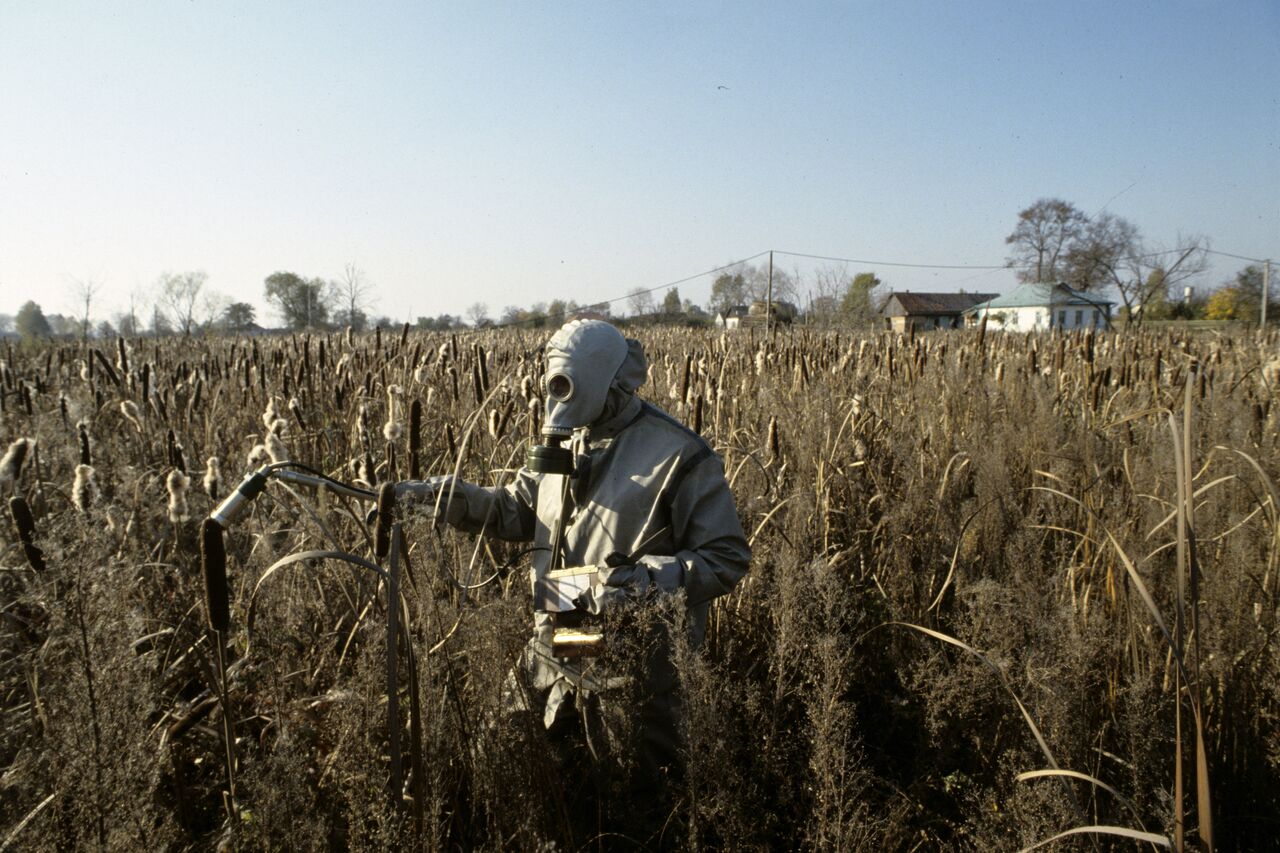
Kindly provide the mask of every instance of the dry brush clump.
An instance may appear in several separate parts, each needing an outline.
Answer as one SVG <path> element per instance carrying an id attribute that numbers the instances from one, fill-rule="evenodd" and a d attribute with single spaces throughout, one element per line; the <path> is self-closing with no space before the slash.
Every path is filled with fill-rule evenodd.
<path id="1" fill-rule="evenodd" d="M 513 672 L 529 630 L 526 553 L 406 516 L 397 603 L 374 572 L 326 558 L 272 565 L 298 550 L 343 551 L 386 567 L 386 532 L 365 527 L 365 505 L 295 486 L 273 485 L 216 545 L 199 523 L 251 466 L 288 460 L 367 486 L 448 472 L 488 484 L 509 482 L 539 426 L 541 330 L 422 335 L 404 331 L 191 342 L 140 340 L 3 352 L 0 479 L 8 509 L 0 578 L 0 843 L 21 847 L 335 847 L 509 848 L 602 846 L 805 847 L 824 849 L 1026 846 L 1080 826 L 1103 825 L 1221 847 L 1265 846 L 1280 808 L 1280 672 L 1276 588 L 1280 564 L 1280 439 L 1275 338 L 1164 333 L 1014 335 L 969 331 L 920 336 L 641 330 L 652 366 L 644 394 L 703 434 L 722 455 L 755 556 L 748 579 L 714 606 L 703 649 L 690 648 L 676 606 L 619 624 L 613 655 L 625 671 L 662 642 L 675 648 L 689 756 L 685 775 L 648 800 L 635 783 L 635 703 L 624 693 L 603 701 L 590 762 L 580 733 L 547 733 L 533 714 L 512 712 Z M 201 547 L 226 549 L 226 633 L 206 628 Z M 401 790 L 389 791 L 393 730 L 399 743 Z M 400 724 L 389 731 L 387 682 L 394 672 Z M 401 631 L 388 649 L 389 604 Z M 1098 834 L 1100 846 L 1132 843 Z"/>

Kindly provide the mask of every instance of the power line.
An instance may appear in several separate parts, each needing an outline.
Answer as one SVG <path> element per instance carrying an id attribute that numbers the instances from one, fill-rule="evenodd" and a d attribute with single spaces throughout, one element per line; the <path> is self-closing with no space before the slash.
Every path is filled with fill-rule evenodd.
<path id="1" fill-rule="evenodd" d="M 979 270 L 978 274 L 952 283 L 961 283 L 997 271 L 1009 269 L 1029 268 L 1029 264 L 1005 264 L 995 265 L 973 264 L 938 264 L 884 261 L 821 255 L 773 249 L 774 254 L 808 259 L 882 267 L 947 270 Z M 648 288 L 634 290 L 624 295 L 591 302 L 587 307 L 611 305 L 634 297 L 675 287 L 688 282 L 743 265 L 769 254 L 770 250 L 764 250 L 753 255 L 669 282 Z M 547 320 L 549 315 L 541 314 L 504 323 L 495 323 L 487 327 L 492 329 L 507 328 Z M 1256 258 L 1209 249 L 1201 248 L 1204 253 L 1257 263 L 1264 263 L 1265 259 Z M 1181 252 L 1181 249 L 1169 249 L 1138 255 L 1136 259 L 1151 258 Z"/>
<path id="2" fill-rule="evenodd" d="M 775 250 L 775 254 L 819 260 L 867 265 L 871 266 L 958 270 L 972 269 L 979 270 L 997 270 L 1010 268 L 1006 265 L 942 264 L 934 264 L 880 261 L 827 256 L 779 250 Z"/>

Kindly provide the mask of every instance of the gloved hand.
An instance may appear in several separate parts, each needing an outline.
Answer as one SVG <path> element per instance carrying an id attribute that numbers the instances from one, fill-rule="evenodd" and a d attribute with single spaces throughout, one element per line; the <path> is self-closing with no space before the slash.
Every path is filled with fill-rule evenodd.
<path id="1" fill-rule="evenodd" d="M 646 566 L 627 562 L 622 555 L 615 553 L 607 557 L 605 565 L 599 567 L 590 587 L 575 599 L 575 604 L 578 608 L 594 615 L 598 615 L 614 607 L 639 600 L 656 587 Z"/>
<path id="2" fill-rule="evenodd" d="M 439 504 L 439 519 L 455 525 L 465 518 L 467 509 L 466 494 L 468 484 L 451 476 L 436 476 L 422 481 L 403 481 L 396 484 L 395 489 L 397 504 L 418 511 L 433 512 Z"/>

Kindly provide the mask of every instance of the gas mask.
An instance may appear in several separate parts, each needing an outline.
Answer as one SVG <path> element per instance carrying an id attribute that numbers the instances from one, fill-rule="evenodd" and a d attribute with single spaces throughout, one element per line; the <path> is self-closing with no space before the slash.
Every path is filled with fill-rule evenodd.
<path id="1" fill-rule="evenodd" d="M 634 392 L 645 379 L 646 366 L 643 350 L 638 342 L 627 339 L 609 323 L 598 320 L 575 320 L 565 325 L 551 338 L 546 347 L 546 371 L 543 382 L 546 404 L 542 434 L 547 443 L 530 448 L 529 468 L 542 473 L 571 473 L 572 461 L 568 449 L 561 446 L 575 431 L 592 425 L 604 411 L 611 388 L 616 386 L 629 393 Z"/>

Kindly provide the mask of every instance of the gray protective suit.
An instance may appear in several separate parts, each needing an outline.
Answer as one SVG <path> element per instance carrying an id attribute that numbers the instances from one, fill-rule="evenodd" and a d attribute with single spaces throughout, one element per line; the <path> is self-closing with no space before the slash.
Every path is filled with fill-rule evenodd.
<path id="1" fill-rule="evenodd" d="M 730 591 L 746 572 L 751 555 L 720 460 L 705 440 L 664 412 L 633 395 L 645 376 L 644 353 L 637 342 L 629 341 L 620 367 L 593 347 L 590 364 L 606 364 L 608 387 L 602 409 L 588 427 L 574 430 L 571 447 L 576 458 L 575 475 L 567 482 L 571 509 L 563 539 L 564 566 L 602 566 L 611 554 L 628 556 L 625 573 L 643 588 L 684 592 L 694 644 L 704 637 L 710 601 Z M 446 517 L 449 522 L 466 531 L 534 543 L 530 581 L 532 590 L 553 565 L 549 548 L 567 477 L 521 469 L 512 483 L 500 489 L 454 481 Z M 650 762 L 673 764 L 678 746 L 676 682 L 668 655 L 660 657 L 649 673 L 643 717 L 643 742 Z M 579 667 L 549 658 L 550 638 L 559 614 L 535 612 L 534 636 L 524 659 L 533 688 L 546 692 L 544 722 L 550 727 L 564 699 L 574 690 Z M 548 345 L 549 376 L 566 357 L 576 386 L 592 381 L 584 363 L 574 364 L 573 344 L 582 337 L 583 323 L 564 327 Z M 601 677 L 586 686 L 603 686 Z"/>

